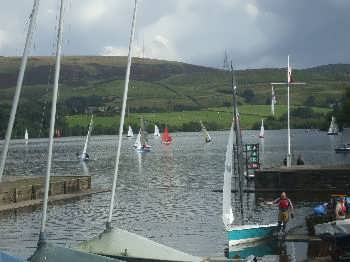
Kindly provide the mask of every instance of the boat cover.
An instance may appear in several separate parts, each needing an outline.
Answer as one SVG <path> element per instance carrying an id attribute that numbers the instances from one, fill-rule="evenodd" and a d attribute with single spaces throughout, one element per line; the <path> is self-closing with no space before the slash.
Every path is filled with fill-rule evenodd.
<path id="1" fill-rule="evenodd" d="M 0 262 L 25 262 L 28 260 L 22 259 L 21 259 L 14 257 L 11 256 L 6 254 L 7 253 L 0 252 Z"/>
<path id="2" fill-rule="evenodd" d="M 83 252 L 67 248 L 54 245 L 49 243 L 45 243 L 38 248 L 33 255 L 28 261 L 35 262 L 47 262 L 45 261 L 54 262 L 111 262 L 121 262 L 121 260 L 111 258 Z M 21 259 L 17 261 L 22 261 Z"/>
<path id="3" fill-rule="evenodd" d="M 82 243 L 76 247 L 78 250 L 102 255 L 106 255 L 116 257 L 123 259 L 123 257 L 138 259 L 145 261 L 149 260 L 154 261 L 154 260 L 161 261 L 201 261 L 200 257 L 193 256 L 164 245 L 158 243 L 133 233 L 117 228 L 113 228 L 110 232 L 105 232 L 91 240 Z"/>
<path id="4" fill-rule="evenodd" d="M 340 235 L 349 235 L 350 233 L 350 219 L 345 219 L 343 220 L 339 220 L 328 222 L 329 223 L 318 224 L 314 226 L 315 230 L 315 234 L 318 235 L 329 234 L 333 236 Z"/>

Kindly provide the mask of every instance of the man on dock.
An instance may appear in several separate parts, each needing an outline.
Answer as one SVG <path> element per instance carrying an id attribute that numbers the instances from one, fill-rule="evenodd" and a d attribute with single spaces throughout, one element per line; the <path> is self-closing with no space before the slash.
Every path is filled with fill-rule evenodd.
<path id="1" fill-rule="evenodd" d="M 282 192 L 280 197 L 274 200 L 273 202 L 274 204 L 278 204 L 279 208 L 278 221 L 278 225 L 280 232 L 282 228 L 282 230 L 283 234 L 285 232 L 286 226 L 289 220 L 289 216 L 290 214 L 291 218 L 294 218 L 294 209 L 291 200 L 288 198 L 287 197 L 285 192 Z"/>

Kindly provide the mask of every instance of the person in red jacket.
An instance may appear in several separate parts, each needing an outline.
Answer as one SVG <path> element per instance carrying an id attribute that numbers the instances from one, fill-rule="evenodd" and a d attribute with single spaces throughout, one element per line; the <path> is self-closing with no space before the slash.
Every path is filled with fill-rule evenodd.
<path id="1" fill-rule="evenodd" d="M 294 209 L 291 200 L 288 198 L 287 197 L 285 192 L 282 192 L 280 197 L 274 200 L 273 202 L 274 204 L 278 204 L 279 210 L 278 218 L 278 222 L 279 230 L 283 229 L 281 230 L 284 232 L 285 232 L 286 226 L 289 220 L 289 216 L 290 214 L 291 218 L 294 218 Z"/>

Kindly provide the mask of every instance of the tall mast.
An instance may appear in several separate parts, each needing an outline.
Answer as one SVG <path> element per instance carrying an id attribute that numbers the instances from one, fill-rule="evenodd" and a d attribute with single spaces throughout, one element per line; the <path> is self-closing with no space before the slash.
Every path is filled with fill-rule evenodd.
<path id="1" fill-rule="evenodd" d="M 288 145 L 287 162 L 287 167 L 290 167 L 291 165 L 291 142 L 290 125 L 290 81 L 291 83 L 290 74 L 290 65 L 289 54 L 288 57 L 288 62 L 287 79 L 287 111 L 288 117 L 287 115 L 288 135 Z"/>
<path id="2" fill-rule="evenodd" d="M 135 33 L 135 29 L 137 9 L 137 0 L 135 0 L 134 13 L 133 13 L 131 33 L 130 36 L 128 54 L 127 68 L 126 73 L 124 89 L 123 100 L 121 114 L 119 131 L 119 135 L 117 151 L 116 159 L 115 170 L 112 187 L 112 192 L 108 219 L 106 223 L 106 229 L 107 231 L 111 230 L 111 224 L 114 206 L 115 198 L 115 194 L 118 175 L 118 171 L 120 158 L 120 154 L 122 142 L 122 138 L 125 115 L 127 96 L 128 92 L 130 72 L 131 63 L 132 57 L 132 53 L 133 41 Z"/>
<path id="3" fill-rule="evenodd" d="M 234 128 L 236 139 L 236 154 L 235 154 L 237 161 L 237 167 L 239 183 L 239 190 L 241 218 L 241 223 L 243 224 L 244 217 L 243 210 L 243 195 L 244 177 L 243 156 L 243 149 L 241 131 L 240 127 L 239 114 L 237 104 L 237 87 L 235 81 L 233 67 L 231 62 L 232 83 L 233 95 L 233 102 L 234 124 Z"/>
<path id="4" fill-rule="evenodd" d="M 15 93 L 13 100 L 12 105 L 8 126 L 6 132 L 4 145 L 3 150 L 1 155 L 0 170 L 0 182 L 2 181 L 3 171 L 4 173 L 5 164 L 7 156 L 9 144 L 11 137 L 15 119 L 16 113 L 18 106 L 20 96 L 23 83 L 24 73 L 26 69 L 27 62 L 29 53 L 32 43 L 32 39 L 38 11 L 39 5 L 40 0 L 34 0 L 33 8 L 30 17 L 30 21 L 24 49 L 22 57 L 20 69 L 19 74 L 17 79 L 17 83 Z"/>
<path id="5" fill-rule="evenodd" d="M 56 112 L 56 108 L 58 91 L 58 85 L 60 73 L 61 53 L 62 49 L 63 21 L 63 17 L 65 0 L 61 0 L 60 12 L 57 39 L 56 59 L 54 81 L 53 92 L 51 114 L 50 125 L 49 138 L 48 161 L 46 173 L 45 184 L 45 188 L 43 206 L 43 211 L 42 216 L 40 233 L 39 240 L 39 245 L 45 242 L 47 238 L 46 239 L 46 234 L 45 230 L 46 226 L 47 212 L 48 196 L 51 171 L 52 157 L 54 132 Z"/>

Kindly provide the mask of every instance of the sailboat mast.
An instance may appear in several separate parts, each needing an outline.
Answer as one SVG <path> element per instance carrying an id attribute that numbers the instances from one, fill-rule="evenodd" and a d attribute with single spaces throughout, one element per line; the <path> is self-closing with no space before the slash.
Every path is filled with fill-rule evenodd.
<path id="1" fill-rule="evenodd" d="M 87 150 L 87 148 L 88 144 L 92 129 L 93 117 L 93 116 L 92 114 L 88 129 L 88 133 L 87 134 L 86 139 L 83 150 L 83 154 L 86 154 Z"/>
<path id="2" fill-rule="evenodd" d="M 32 43 L 32 39 L 38 11 L 39 5 L 40 0 L 34 0 L 33 8 L 30 17 L 30 21 L 24 49 L 19 73 L 14 97 L 13 100 L 8 126 L 6 132 L 4 145 L 3 150 L 1 155 L 0 172 L 0 182 L 1 182 L 5 166 L 8 150 L 9 144 L 11 137 L 15 119 L 22 87 L 24 75 L 26 68 L 29 53 Z"/>
<path id="3" fill-rule="evenodd" d="M 130 71 L 132 56 L 132 51 L 133 41 L 135 33 L 135 29 L 137 9 L 137 0 L 135 0 L 134 11 L 132 21 L 132 25 L 129 43 L 127 68 L 126 73 L 124 89 L 123 100 L 121 114 L 119 131 L 119 135 L 117 151 L 116 159 L 115 170 L 112 187 L 112 192 L 108 219 L 106 223 L 106 230 L 111 230 L 111 224 L 112 218 L 115 199 L 115 194 L 118 175 L 118 171 L 120 158 L 120 154 L 122 142 L 123 127 L 124 125 L 125 113 L 127 97 L 129 84 Z"/>
<path id="4" fill-rule="evenodd" d="M 60 13 L 58 30 L 57 41 L 56 60 L 55 69 L 54 82 L 51 113 L 50 125 L 49 138 L 48 161 L 45 182 L 45 188 L 43 206 L 43 210 L 41 223 L 41 227 L 39 239 L 39 245 L 46 241 L 46 235 L 45 230 L 46 224 L 47 210 L 49 187 L 51 170 L 52 158 L 54 132 L 56 111 L 56 107 L 58 91 L 58 85 L 60 73 L 61 54 L 62 48 L 63 21 L 63 17 L 65 0 L 61 0 Z"/>
<path id="5" fill-rule="evenodd" d="M 288 74 L 290 74 L 290 63 L 289 56 L 288 54 L 288 59 L 287 82 L 287 112 L 288 110 L 287 115 L 288 135 L 288 146 L 287 163 L 287 167 L 290 167 L 291 165 L 291 140 L 290 123 L 290 77 L 292 77 Z"/>
<path id="6" fill-rule="evenodd" d="M 238 109 L 237 104 L 237 88 L 235 83 L 233 67 L 231 62 L 232 81 L 233 97 L 234 124 L 236 128 L 234 128 L 236 139 L 236 151 L 237 153 L 235 154 L 237 161 L 237 167 L 239 183 L 240 203 L 241 219 L 242 217 L 241 223 L 243 224 L 244 217 L 243 210 L 243 195 L 244 177 L 243 156 L 243 149 L 241 132 L 240 125 Z"/>

